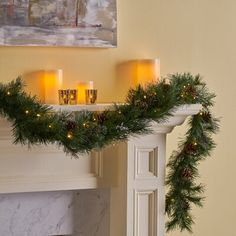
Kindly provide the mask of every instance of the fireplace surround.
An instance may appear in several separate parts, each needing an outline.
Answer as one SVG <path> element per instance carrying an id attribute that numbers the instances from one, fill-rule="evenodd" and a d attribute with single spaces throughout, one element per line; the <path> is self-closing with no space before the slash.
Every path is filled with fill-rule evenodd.
<path id="1" fill-rule="evenodd" d="M 3 118 L 0 119 L 0 202 L 0 235 L 27 236 L 67 235 L 82 236 L 164 236 L 165 168 L 166 134 L 172 131 L 174 126 L 182 124 L 187 116 L 195 114 L 201 109 L 201 105 L 185 105 L 178 108 L 168 120 L 160 124 L 154 123 L 152 125 L 154 132 L 149 135 L 134 137 L 125 142 L 121 142 L 114 146 L 110 146 L 102 150 L 82 156 L 78 159 L 72 159 L 64 154 L 63 151 L 52 145 L 28 148 L 28 147 L 12 144 L 11 129 L 11 124 Z M 103 110 L 112 105 L 105 105 L 54 107 L 57 112 L 63 109 L 78 111 L 82 109 Z"/>

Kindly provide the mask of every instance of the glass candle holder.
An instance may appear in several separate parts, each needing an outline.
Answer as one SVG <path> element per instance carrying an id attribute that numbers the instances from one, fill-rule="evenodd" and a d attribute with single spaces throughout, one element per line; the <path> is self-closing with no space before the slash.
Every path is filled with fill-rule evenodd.
<path id="1" fill-rule="evenodd" d="M 86 89 L 85 92 L 86 104 L 95 104 L 97 97 L 97 90 L 95 89 Z"/>
<path id="2" fill-rule="evenodd" d="M 67 90 L 60 90 L 58 91 L 59 95 L 59 104 L 62 105 L 67 105 L 69 102 L 69 91 Z"/>
<path id="3" fill-rule="evenodd" d="M 68 90 L 61 90 L 57 91 L 59 92 L 59 104 L 62 105 L 76 105 L 77 103 L 77 90 L 75 89 L 76 90 L 72 90 L 66 89 Z"/>
<path id="4" fill-rule="evenodd" d="M 75 89 L 71 90 L 68 90 L 69 102 L 70 105 L 76 105 L 77 103 L 77 90 Z"/>

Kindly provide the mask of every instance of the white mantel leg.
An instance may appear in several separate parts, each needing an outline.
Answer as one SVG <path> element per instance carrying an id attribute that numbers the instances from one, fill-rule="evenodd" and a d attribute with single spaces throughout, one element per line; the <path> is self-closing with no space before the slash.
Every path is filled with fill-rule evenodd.
<path id="1" fill-rule="evenodd" d="M 165 135 L 148 135 L 150 136 L 145 136 L 138 139 L 133 139 L 128 142 L 128 157 L 127 159 L 128 165 L 127 172 L 128 170 L 127 187 L 127 235 L 140 236 L 164 236 L 164 201 L 165 197 L 164 182 L 165 160 Z"/>
<path id="2" fill-rule="evenodd" d="M 117 186 L 111 189 L 111 201 L 110 236 L 164 236 L 165 229 L 164 225 L 165 205 L 165 191 L 164 187 L 165 175 L 165 144 L 166 134 L 153 134 L 136 138 L 132 138 L 126 143 L 122 143 L 114 147 L 104 151 L 104 162 L 107 166 L 103 169 L 105 170 L 109 169 L 109 173 L 105 171 L 105 175 L 110 176 L 110 181 L 115 182 Z"/>

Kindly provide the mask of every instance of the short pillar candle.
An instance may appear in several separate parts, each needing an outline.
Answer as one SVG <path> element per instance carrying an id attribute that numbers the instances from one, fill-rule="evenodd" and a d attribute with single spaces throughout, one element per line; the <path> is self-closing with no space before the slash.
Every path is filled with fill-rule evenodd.
<path id="1" fill-rule="evenodd" d="M 79 82 L 77 85 L 78 95 L 77 93 L 78 104 L 85 104 L 86 102 L 86 98 L 85 91 L 89 89 L 93 89 L 93 81 L 88 81 L 90 82 Z"/>

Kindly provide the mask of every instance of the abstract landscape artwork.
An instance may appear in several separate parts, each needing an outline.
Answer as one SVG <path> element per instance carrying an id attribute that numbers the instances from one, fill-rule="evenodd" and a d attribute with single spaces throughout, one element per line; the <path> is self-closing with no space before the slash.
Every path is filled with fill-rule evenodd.
<path id="1" fill-rule="evenodd" d="M 116 0 L 0 0 L 0 45 L 23 46 L 54 46 L 77 47 L 116 47 L 117 43 L 117 29 L 116 6 Z"/>

